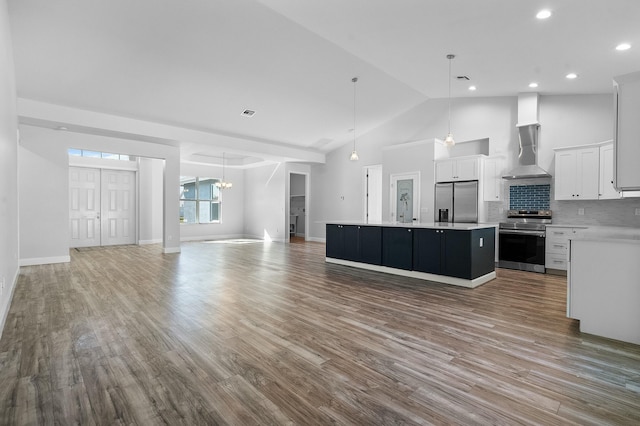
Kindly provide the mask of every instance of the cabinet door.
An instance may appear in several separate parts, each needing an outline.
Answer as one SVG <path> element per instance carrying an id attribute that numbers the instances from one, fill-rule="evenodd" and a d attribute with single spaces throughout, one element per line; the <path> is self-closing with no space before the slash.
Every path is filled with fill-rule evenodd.
<path id="1" fill-rule="evenodd" d="M 471 255 L 470 232 L 466 231 L 458 231 L 448 230 L 443 232 L 443 248 L 441 256 L 441 274 L 449 276 L 467 279 L 471 279 Z"/>
<path id="2" fill-rule="evenodd" d="M 616 167 L 615 176 L 617 187 L 623 190 L 633 191 L 640 190 L 640 167 L 638 167 L 638 158 L 640 158 L 640 122 L 638 115 L 640 108 L 640 71 L 615 78 L 615 129 L 614 133 L 615 143 L 615 157 Z"/>
<path id="3" fill-rule="evenodd" d="M 435 274 L 441 274 L 441 240 L 442 230 L 432 229 L 415 229 L 413 242 L 414 246 L 413 257 L 413 269 L 417 271 Z"/>
<path id="4" fill-rule="evenodd" d="M 371 264 L 381 265 L 382 259 L 382 232 L 381 227 L 365 226 L 360 226 L 359 230 L 360 262 Z"/>
<path id="5" fill-rule="evenodd" d="M 359 251 L 359 233 L 358 226 L 354 225 L 342 225 L 343 236 L 344 240 L 344 254 L 343 258 L 346 260 L 355 261 L 359 261 L 360 256 Z"/>
<path id="6" fill-rule="evenodd" d="M 581 149 L 577 151 L 577 193 L 575 198 L 581 200 L 594 200 L 598 199 L 599 187 L 599 167 L 600 163 L 599 158 L 599 147 L 589 148 Z"/>
<path id="7" fill-rule="evenodd" d="M 484 161 L 483 182 L 483 193 L 484 201 L 502 201 L 502 183 L 503 179 L 500 175 L 501 171 L 501 164 L 500 160 L 494 159 L 488 159 Z"/>
<path id="8" fill-rule="evenodd" d="M 478 158 L 472 158 L 470 159 L 461 159 L 456 161 L 456 167 L 454 177 L 455 180 L 479 180 L 479 162 Z"/>
<path id="9" fill-rule="evenodd" d="M 613 185 L 614 183 L 613 156 L 614 155 L 613 148 L 613 144 L 611 144 L 600 147 L 600 166 L 599 189 L 599 199 L 613 199 L 620 198 L 620 193 L 616 191 Z"/>
<path id="10" fill-rule="evenodd" d="M 343 259 L 344 255 L 344 234 L 343 230 L 342 225 L 328 224 L 326 226 L 326 257 L 334 258 L 339 259 Z"/>
<path id="11" fill-rule="evenodd" d="M 562 151 L 556 153 L 555 158 L 555 200 L 568 200 L 575 199 L 577 185 L 576 181 L 577 177 L 576 151 Z"/>
<path id="12" fill-rule="evenodd" d="M 435 166 L 436 174 L 436 182 L 449 182 L 454 180 L 455 170 L 455 160 L 441 160 L 436 162 Z"/>
<path id="13" fill-rule="evenodd" d="M 413 234 L 412 229 L 391 227 L 384 227 L 382 233 L 382 265 L 400 269 L 411 270 L 413 265 Z"/>

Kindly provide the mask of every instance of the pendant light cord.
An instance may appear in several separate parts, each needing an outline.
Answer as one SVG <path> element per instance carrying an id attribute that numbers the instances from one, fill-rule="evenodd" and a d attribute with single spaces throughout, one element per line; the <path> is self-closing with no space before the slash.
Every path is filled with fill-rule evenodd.
<path id="1" fill-rule="evenodd" d="M 355 153 L 356 149 L 356 82 L 358 81 L 358 77 L 354 77 L 353 79 L 352 77 L 353 87 L 353 150 Z"/>
<path id="2" fill-rule="evenodd" d="M 454 55 L 450 54 L 446 56 L 449 60 L 449 69 L 448 90 L 448 95 L 449 99 L 448 106 L 448 132 L 450 135 L 451 131 L 451 61 L 454 57 Z"/>

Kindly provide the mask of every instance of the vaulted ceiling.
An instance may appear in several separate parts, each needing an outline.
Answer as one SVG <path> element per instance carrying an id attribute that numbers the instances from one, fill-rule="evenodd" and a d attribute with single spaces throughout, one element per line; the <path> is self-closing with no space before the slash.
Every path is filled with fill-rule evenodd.
<path id="1" fill-rule="evenodd" d="M 513 96 L 520 92 L 536 91 L 542 94 L 609 93 L 613 76 L 640 70 L 640 0 L 581 0 L 545 1 L 482 0 L 95 0 L 8 0 L 19 98 L 156 122 L 201 131 L 210 136 L 206 142 L 182 141 L 189 155 L 216 156 L 222 151 L 234 152 L 229 140 L 243 140 L 257 147 L 269 146 L 277 157 L 278 147 L 292 147 L 313 153 L 327 152 L 352 139 L 354 100 L 352 77 L 357 76 L 357 135 L 368 131 L 432 98 L 444 98 L 448 92 L 448 63 L 445 55 L 454 53 L 452 91 L 453 97 Z M 537 20 L 535 14 L 545 7 L 553 13 L 547 20 Z M 625 52 L 615 51 L 616 45 L 625 41 L 633 46 Z M 240 114 L 247 108 L 256 112 L 251 118 Z M 569 71 L 579 74 L 573 81 L 564 78 Z M 534 90 L 527 86 L 533 80 L 540 85 Z M 472 84 L 478 88 L 472 93 L 467 87 Z"/>

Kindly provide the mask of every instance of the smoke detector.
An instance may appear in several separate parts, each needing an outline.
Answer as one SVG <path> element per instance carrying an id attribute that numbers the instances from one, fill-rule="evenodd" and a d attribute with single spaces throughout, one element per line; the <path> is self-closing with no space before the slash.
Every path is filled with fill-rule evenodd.
<path id="1" fill-rule="evenodd" d="M 255 115 L 256 111 L 248 109 L 246 109 L 240 114 L 243 116 L 247 117 L 251 117 Z"/>

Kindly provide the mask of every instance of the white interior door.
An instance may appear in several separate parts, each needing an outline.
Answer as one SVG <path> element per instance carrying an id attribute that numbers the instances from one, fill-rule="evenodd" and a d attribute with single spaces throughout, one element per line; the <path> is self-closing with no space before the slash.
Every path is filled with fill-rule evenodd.
<path id="1" fill-rule="evenodd" d="M 420 209 L 420 197 L 419 199 L 420 190 L 419 186 L 420 182 L 420 174 L 418 172 L 403 174 L 392 174 L 390 188 L 391 198 L 390 203 L 391 209 L 391 221 L 399 223 L 410 223 L 419 221 Z"/>
<path id="2" fill-rule="evenodd" d="M 70 190 L 69 194 L 70 210 L 69 217 L 70 247 L 79 247 L 100 246 L 100 214 L 101 210 L 100 185 L 100 170 L 91 168 L 69 167 L 69 184 Z"/>
<path id="3" fill-rule="evenodd" d="M 364 192 L 365 196 L 364 203 L 364 219 L 365 223 L 380 223 L 382 220 L 382 165 L 376 165 L 374 166 L 366 166 L 364 169 Z"/>
<path id="4" fill-rule="evenodd" d="M 135 185 L 135 172 L 131 171 L 103 169 L 101 191 L 102 198 L 101 245 L 111 245 L 136 244 L 136 230 Z"/>
<path id="5" fill-rule="evenodd" d="M 112 170 L 77 167 L 69 167 L 70 205 L 70 247 L 85 247 L 130 244 L 136 244 L 136 194 L 135 171 Z"/>

